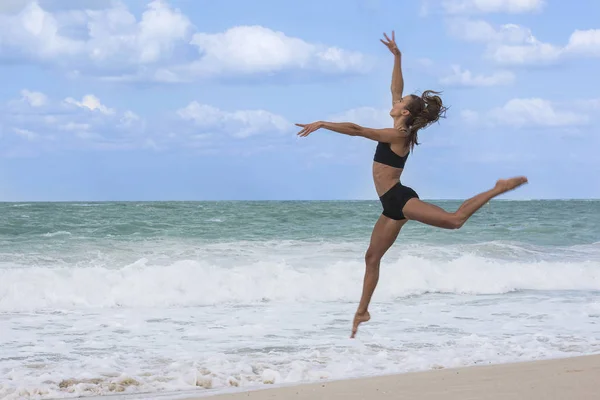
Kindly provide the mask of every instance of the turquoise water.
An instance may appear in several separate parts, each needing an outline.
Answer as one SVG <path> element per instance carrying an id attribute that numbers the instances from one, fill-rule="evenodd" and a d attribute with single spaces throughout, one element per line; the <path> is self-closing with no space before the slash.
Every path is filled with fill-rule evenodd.
<path id="1" fill-rule="evenodd" d="M 39 239 L 57 232 L 68 232 L 75 238 L 92 240 L 109 238 L 135 240 L 147 238 L 180 238 L 210 241 L 253 240 L 352 240 L 363 241 L 370 232 L 381 211 L 380 203 L 373 201 L 251 202 L 223 201 L 219 202 L 93 203 L 0 203 L 0 239 L 5 242 Z M 457 235 L 415 223 L 406 226 L 402 240 L 411 243 L 471 243 L 501 239 L 540 245 L 570 245 L 594 243 L 600 240 L 600 201 L 494 201 L 482 208 Z M 460 201 L 438 201 L 433 203 L 451 211 L 460 206 Z"/>
<path id="2" fill-rule="evenodd" d="M 364 266 L 363 260 L 372 228 L 382 209 L 377 201 L 269 202 L 42 203 L 0 203 L 0 394 L 0 398 L 48 398 L 144 392 L 220 391 L 232 387 L 249 387 L 288 382 L 301 382 L 454 366 L 594 353 L 600 348 L 600 201 L 567 201 L 493 201 L 481 209 L 461 230 L 449 231 L 409 222 L 382 262 L 382 278 L 371 305 L 372 321 L 360 329 L 358 340 L 349 340 L 350 322 L 360 296 Z M 449 210 L 457 209 L 459 201 L 436 201 L 437 205 Z"/>

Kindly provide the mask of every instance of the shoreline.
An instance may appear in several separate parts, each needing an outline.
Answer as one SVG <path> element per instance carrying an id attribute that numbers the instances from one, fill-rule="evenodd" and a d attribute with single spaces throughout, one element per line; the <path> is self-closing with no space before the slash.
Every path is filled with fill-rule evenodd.
<path id="1" fill-rule="evenodd" d="M 497 400 L 504 399 L 534 400 L 561 399 L 596 400 L 600 398 L 600 352 L 588 355 L 484 365 L 475 365 L 462 367 L 421 371 L 379 376 L 283 385 L 269 388 L 255 388 L 248 390 L 236 390 L 224 393 L 184 394 L 176 398 L 190 400 L 230 400 L 253 399 L 257 400 L 294 399 L 302 400 L 315 399 L 340 400 L 353 399 L 388 400 L 401 398 L 425 400 L 442 399 L 448 400 L 479 399 Z"/>

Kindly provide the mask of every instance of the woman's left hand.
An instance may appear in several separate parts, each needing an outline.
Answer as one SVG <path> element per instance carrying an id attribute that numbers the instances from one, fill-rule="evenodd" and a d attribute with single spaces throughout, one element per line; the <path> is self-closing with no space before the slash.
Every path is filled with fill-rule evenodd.
<path id="1" fill-rule="evenodd" d="M 382 40 L 381 38 L 380 40 L 394 55 L 399 56 L 400 52 L 396 44 L 395 39 L 395 33 L 396 32 L 392 31 L 392 36 L 391 40 L 387 35 L 388 34 L 384 33 L 384 36 L 387 41 Z"/>

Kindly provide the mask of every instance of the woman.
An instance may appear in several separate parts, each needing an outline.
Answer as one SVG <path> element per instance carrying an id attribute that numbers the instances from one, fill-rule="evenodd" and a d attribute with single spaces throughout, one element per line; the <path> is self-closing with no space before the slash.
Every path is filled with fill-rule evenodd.
<path id="1" fill-rule="evenodd" d="M 392 96 L 392 109 L 390 114 L 394 122 L 394 128 L 376 129 L 362 127 L 352 123 L 315 122 L 310 124 L 295 124 L 303 128 L 297 135 L 304 137 L 321 128 L 352 136 L 361 136 L 378 142 L 373 163 L 373 176 L 375 187 L 384 210 L 374 226 L 369 247 L 365 254 L 366 270 L 364 279 L 362 296 L 354 318 L 351 338 L 355 337 L 359 324 L 370 319 L 368 307 L 379 278 L 380 260 L 395 241 L 403 225 L 410 219 L 433 226 L 448 229 L 458 229 L 480 208 L 490 200 L 527 182 L 527 177 L 520 177 L 498 180 L 494 188 L 468 199 L 454 212 L 448 212 L 432 204 L 421 201 L 414 190 L 401 184 L 400 178 L 410 151 L 418 144 L 417 137 L 420 130 L 437 121 L 446 111 L 438 92 L 426 91 L 419 97 L 413 94 L 402 97 L 404 83 L 401 68 L 401 54 L 396 45 L 394 31 L 391 39 L 384 33 L 385 40 L 381 40 L 394 55 L 394 63 L 391 88 Z"/>

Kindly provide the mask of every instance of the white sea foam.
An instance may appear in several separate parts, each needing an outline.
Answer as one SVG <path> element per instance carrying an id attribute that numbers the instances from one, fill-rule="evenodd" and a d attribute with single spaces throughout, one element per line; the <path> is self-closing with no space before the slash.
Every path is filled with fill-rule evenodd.
<path id="1" fill-rule="evenodd" d="M 46 237 L 65 236 L 69 236 L 73 235 L 69 232 L 67 231 L 58 231 L 54 232 L 49 232 L 42 235 L 42 236 Z"/>
<path id="2" fill-rule="evenodd" d="M 503 301 L 502 295 L 484 296 L 431 295 L 409 298 L 389 304 L 375 303 L 371 309 L 373 321 L 362 326 L 357 340 L 347 339 L 355 304 L 325 303 L 309 306 L 304 304 L 264 303 L 254 306 L 225 306 L 174 308 L 103 309 L 90 312 L 33 313 L 14 317 L 0 328 L 0 333 L 5 340 L 0 371 L 0 399 L 49 398 L 110 394 L 123 390 L 127 393 L 215 389 L 313 381 L 487 363 L 494 363 L 600 352 L 600 338 L 594 323 L 600 316 L 599 296 L 592 303 L 577 295 L 561 300 L 552 296 L 535 296 L 516 293 Z"/>
<path id="3" fill-rule="evenodd" d="M 148 259 L 141 259 L 134 263 L 120 268 L 91 267 L 69 268 L 45 268 L 39 267 L 0 269 L 0 311 L 27 311 L 51 309 L 68 309 L 80 307 L 135 307 L 196 306 L 226 303 L 249 303 L 265 301 L 285 302 L 300 301 L 355 301 L 360 292 L 364 265 L 357 261 L 324 262 L 320 265 L 293 266 L 283 262 L 265 261 L 226 268 L 199 261 L 183 260 L 160 266 L 148 265 Z M 396 260 L 387 260 L 376 296 L 377 301 L 391 301 L 396 298 L 425 293 L 488 294 L 505 293 L 518 290 L 600 290 L 600 263 L 595 261 L 581 262 L 525 262 L 501 261 L 469 255 L 446 261 L 439 261 L 412 256 L 403 256 Z"/>
<path id="4" fill-rule="evenodd" d="M 0 272 L 0 399 L 39 399 L 127 393 L 223 390 L 227 388 L 314 381 L 485 363 L 494 363 L 600 352 L 600 265 L 597 245 L 547 249 L 510 243 L 493 242 L 459 246 L 397 245 L 383 259 L 380 282 L 371 305 L 372 320 L 360 328 L 358 340 L 349 340 L 350 324 L 362 288 L 364 244 L 299 241 L 184 244 L 166 241 L 132 241 L 113 249 L 101 241 L 96 248 L 77 245 L 74 252 L 51 251 L 23 254 L 4 253 Z"/>

